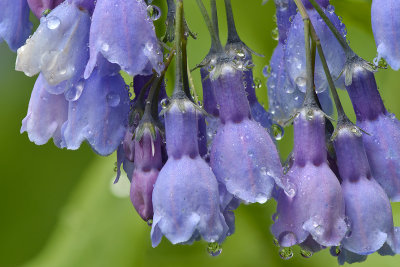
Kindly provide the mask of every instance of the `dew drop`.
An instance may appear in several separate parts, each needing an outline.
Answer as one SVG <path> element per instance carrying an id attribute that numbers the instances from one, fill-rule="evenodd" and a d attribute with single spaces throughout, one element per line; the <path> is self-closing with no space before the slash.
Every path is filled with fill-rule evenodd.
<path id="1" fill-rule="evenodd" d="M 71 88 L 65 93 L 65 97 L 67 101 L 76 101 L 81 95 L 83 91 L 84 87 L 84 83 L 83 81 L 79 81 L 77 85 Z"/>
<path id="2" fill-rule="evenodd" d="M 303 249 L 301 249 L 300 252 L 301 256 L 305 258 L 309 258 L 312 257 L 313 253 L 313 252 Z"/>
<path id="3" fill-rule="evenodd" d="M 274 28 L 276 29 L 273 29 L 271 33 L 272 39 L 277 41 L 279 38 L 279 33 L 278 28 Z"/>
<path id="4" fill-rule="evenodd" d="M 117 107 L 120 102 L 120 98 L 119 94 L 111 93 L 106 96 L 107 100 L 107 104 L 111 107 Z"/>
<path id="5" fill-rule="evenodd" d="M 273 238 L 273 244 L 278 247 L 280 247 L 279 242 L 276 238 Z"/>
<path id="6" fill-rule="evenodd" d="M 101 47 L 102 51 L 107 52 L 109 51 L 109 45 L 107 43 L 103 43 Z"/>
<path id="7" fill-rule="evenodd" d="M 147 222 L 148 226 L 150 226 L 151 227 L 153 223 L 153 220 L 151 219 L 150 218 Z"/>
<path id="8" fill-rule="evenodd" d="M 163 98 L 165 99 L 162 99 L 160 103 L 162 108 L 163 109 L 167 108 L 169 104 L 169 99 L 167 98 Z"/>
<path id="9" fill-rule="evenodd" d="M 276 140 L 280 140 L 282 139 L 284 135 L 284 131 L 283 127 L 277 124 L 273 124 L 271 127 L 272 132 L 275 139 Z"/>
<path id="10" fill-rule="evenodd" d="M 207 250 L 208 254 L 214 257 L 217 256 L 219 256 L 222 252 L 222 246 L 217 242 L 211 242 L 213 243 L 208 243 Z"/>
<path id="11" fill-rule="evenodd" d="M 159 7 L 154 5 L 149 5 L 147 8 L 147 12 L 150 19 L 154 21 L 158 20 L 161 16 L 161 12 Z"/>
<path id="12" fill-rule="evenodd" d="M 60 26 L 61 22 L 59 18 L 55 16 L 52 16 L 47 19 L 47 25 L 48 29 L 53 30 L 57 29 Z"/>
<path id="13" fill-rule="evenodd" d="M 300 87 L 304 87 L 306 84 L 306 78 L 301 76 L 300 76 L 296 78 L 295 81 L 296 85 L 298 85 Z"/>
<path id="14" fill-rule="evenodd" d="M 288 260 L 292 258 L 293 256 L 293 252 L 291 248 L 289 247 L 284 247 L 286 248 L 281 248 L 279 251 L 279 256 L 284 260 Z"/>
<path id="15" fill-rule="evenodd" d="M 262 87 L 262 83 L 261 79 L 257 77 L 257 78 L 254 79 L 254 88 L 257 89 L 261 88 Z"/>

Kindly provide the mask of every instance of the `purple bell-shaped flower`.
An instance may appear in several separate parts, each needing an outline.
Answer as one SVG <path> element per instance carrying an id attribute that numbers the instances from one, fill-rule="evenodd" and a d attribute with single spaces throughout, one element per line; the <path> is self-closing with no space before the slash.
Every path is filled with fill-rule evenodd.
<path id="1" fill-rule="evenodd" d="M 24 44 L 26 40 L 29 36 L 31 32 L 32 28 L 32 24 L 29 20 L 29 14 L 30 10 L 26 0 L 2 0 L 0 3 L 0 43 L 4 40 L 8 45 L 11 50 L 15 51 Z"/>
<path id="2" fill-rule="evenodd" d="M 65 0 L 27 0 L 28 3 L 31 10 L 35 15 L 36 17 L 40 19 L 40 18 L 43 14 L 44 11 L 53 9 L 63 2 Z"/>
<path id="3" fill-rule="evenodd" d="M 135 166 L 132 177 L 130 193 L 131 201 L 136 210 L 143 220 L 148 221 L 153 218 L 152 192 L 160 170 L 162 166 L 161 146 L 162 140 L 160 132 L 152 125 L 148 126 L 143 125 L 144 129 L 141 137 L 137 135 L 135 142 L 135 154 L 134 158 Z M 153 130 L 149 129 L 153 126 Z M 139 127 L 137 131 L 138 133 Z"/>
<path id="4" fill-rule="evenodd" d="M 96 7 L 93 14 L 92 21 L 92 25 L 90 29 L 90 58 L 85 71 L 85 78 L 89 77 L 98 62 L 99 55 L 103 55 L 109 62 L 117 64 L 130 75 L 134 76 L 138 74 L 147 75 L 152 74 L 152 69 L 155 69 L 159 74 L 163 68 L 163 55 L 154 30 L 154 26 L 152 21 L 148 16 L 146 3 L 142 0 L 134 1 L 116 0 L 112 1 L 106 0 L 97 0 Z"/>
<path id="5" fill-rule="evenodd" d="M 38 145 L 43 145 L 51 138 L 53 138 L 54 144 L 59 147 L 62 147 L 61 126 L 67 121 L 68 115 L 68 102 L 63 95 L 55 95 L 48 93 L 46 87 L 50 86 L 42 75 L 39 75 L 32 91 L 31 99 L 30 100 L 27 115 L 22 122 L 21 133 L 26 131 L 31 141 Z"/>
<path id="6" fill-rule="evenodd" d="M 394 114 L 390 114 L 386 109 L 381 99 L 373 73 L 361 67 L 355 67 L 352 76 L 353 81 L 351 85 L 346 87 L 354 108 L 357 119 L 357 125 L 367 133 L 363 135 L 363 141 L 370 166 L 372 175 L 385 191 L 391 200 L 396 202 L 400 200 L 400 122 L 395 118 Z"/>
<path id="7" fill-rule="evenodd" d="M 304 245 L 307 249 L 318 250 L 322 248 L 318 246 L 331 246 L 338 245 L 344 237 L 347 231 L 347 226 L 345 222 L 345 206 L 339 181 L 329 167 L 327 163 L 327 154 L 325 142 L 325 115 L 317 108 L 303 107 L 294 121 L 294 139 L 293 164 L 283 180 L 284 188 L 280 190 L 277 200 L 278 204 L 275 222 L 271 227 L 271 231 L 282 247 L 289 247 L 297 244 Z M 307 239 L 312 238 L 312 242 Z"/>
<path id="8" fill-rule="evenodd" d="M 341 247 L 353 253 L 361 255 L 367 255 L 379 250 L 387 243 L 391 247 L 393 252 L 397 251 L 398 238 L 395 233 L 400 233 L 393 225 L 393 220 L 390 202 L 385 192 L 382 188 L 375 180 L 371 173 L 367 157 L 364 148 L 361 131 L 357 127 L 350 125 L 339 125 L 335 137 L 334 143 L 337 157 L 337 163 L 342 181 L 342 190 L 345 203 L 345 212 L 349 225 L 349 231 L 341 243 Z"/>
<path id="9" fill-rule="evenodd" d="M 251 119 L 250 110 L 243 83 L 243 73 L 229 64 L 224 64 L 215 68 L 221 70 L 220 75 L 215 79 L 217 100 L 220 107 L 219 116 L 221 123 L 212 145 L 211 152 L 211 166 L 219 182 L 224 184 L 229 192 L 242 201 L 249 203 L 257 202 L 262 203 L 266 202 L 270 197 L 275 183 L 274 179 L 278 181 L 282 178 L 282 168 L 277 150 L 274 143 L 266 130 L 257 123 Z"/>
<path id="10" fill-rule="evenodd" d="M 83 74 L 89 55 L 88 51 L 89 31 L 91 22 L 88 10 L 80 8 L 75 2 L 70 3 L 65 1 L 54 9 L 46 16 L 41 18 L 39 27 L 33 35 L 23 47 L 19 48 L 16 63 L 16 70 L 23 71 L 26 75 L 31 76 L 41 72 L 50 85 L 59 85 L 49 92 L 57 95 L 71 90 L 66 96 L 67 100 L 76 100 L 80 95 L 83 89 Z"/>
<path id="11" fill-rule="evenodd" d="M 151 235 L 153 247 L 157 246 L 160 242 L 163 235 L 174 244 L 180 243 L 187 244 L 201 238 L 208 242 L 222 242 L 228 230 L 223 214 L 221 213 L 218 187 L 218 183 L 209 166 L 199 154 L 198 137 L 198 111 L 194 104 L 184 97 L 180 98 L 172 98 L 170 106 L 165 109 L 165 126 L 168 160 L 160 172 L 153 191 L 153 204 L 154 214 Z"/>
<path id="12" fill-rule="evenodd" d="M 400 2 L 396 0 L 373 0 L 371 8 L 371 22 L 375 40 L 377 48 L 378 55 L 377 62 L 382 58 L 386 60 L 389 65 L 395 70 L 400 70 L 400 20 L 398 15 L 400 11 Z"/>

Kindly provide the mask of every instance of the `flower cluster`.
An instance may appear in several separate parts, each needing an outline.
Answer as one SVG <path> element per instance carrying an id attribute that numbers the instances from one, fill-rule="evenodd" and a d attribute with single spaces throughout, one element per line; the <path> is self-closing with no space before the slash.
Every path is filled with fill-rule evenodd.
<path id="1" fill-rule="evenodd" d="M 273 198 L 278 202 L 271 229 L 284 259 L 292 256 L 290 246 L 299 245 L 304 257 L 329 247 L 340 264 L 364 261 L 369 254 L 393 255 L 400 253 L 400 230 L 394 226 L 390 201 L 400 201 L 400 122 L 385 108 L 374 77 L 376 67 L 357 56 L 346 41 L 346 29 L 328 0 L 275 0 L 278 44 L 264 73 L 268 78 L 269 111 L 265 110 L 255 94 L 261 83 L 253 80 L 253 52 L 240 38 L 236 29 L 230 0 L 224 0 L 229 34 L 225 46 L 220 43 L 216 0 L 211 0 L 211 19 L 201 0 L 196 0 L 211 35 L 211 49 L 199 65 L 203 94 L 202 102 L 194 97 L 187 66 L 187 42 L 192 34 L 184 17 L 182 0 L 167 0 L 166 32 L 162 42 L 158 38 L 152 21 L 160 17 L 160 9 L 141 0 L 21 0 L 15 1 L 3 0 L 0 4 L 0 41 L 5 40 L 12 51 L 17 51 L 16 69 L 30 76 L 38 75 L 31 97 L 26 117 L 22 121 L 21 132 L 27 132 L 30 140 L 40 146 L 52 139 L 57 147 L 76 150 L 85 140 L 98 155 L 107 156 L 117 151 L 117 183 L 120 177 L 122 167 L 131 183 L 130 192 L 131 202 L 141 218 L 151 226 L 151 241 L 155 248 L 165 236 L 172 244 L 190 244 L 201 239 L 209 243 L 209 251 L 213 256 L 220 253 L 220 244 L 235 231 L 234 211 L 240 204 L 263 203 Z M 379 1 L 372 2 L 372 25 L 378 53 L 377 61 L 383 58 L 396 70 L 400 68 L 399 20 L 394 11 L 400 8 L 398 1 L 391 0 Z M 289 121 L 294 125 L 294 149 L 283 165 L 276 145 Z M 335 87 L 348 90 L 357 119 L 356 124 L 351 123 L 343 110 Z M 172 94 L 167 97 L 164 78 L 170 64 L 175 57 L 176 79 Z M 30 9 L 40 20 L 40 24 L 31 37 Z M 121 76 L 121 71 L 133 77 L 134 96 Z M 330 91 L 335 101 L 338 118 L 335 129 L 330 119 L 333 109 Z"/>

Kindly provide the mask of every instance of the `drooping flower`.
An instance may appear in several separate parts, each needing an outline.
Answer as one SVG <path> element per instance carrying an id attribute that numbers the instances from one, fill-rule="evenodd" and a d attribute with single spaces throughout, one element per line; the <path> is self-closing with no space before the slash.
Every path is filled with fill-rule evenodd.
<path id="1" fill-rule="evenodd" d="M 27 115 L 22 122 L 21 133 L 26 131 L 31 141 L 38 145 L 42 145 L 48 142 L 49 138 L 53 138 L 54 144 L 59 147 L 62 147 L 61 127 L 68 117 L 68 102 L 65 100 L 64 95 L 55 95 L 48 93 L 46 87 L 50 86 L 42 75 L 39 75 L 32 91 L 31 99 L 30 100 Z"/>
<path id="2" fill-rule="evenodd" d="M 299 12 L 294 18 L 290 29 L 287 35 L 287 41 L 285 51 L 285 65 L 287 73 L 292 84 L 297 86 L 301 91 L 305 92 L 306 88 L 306 62 L 304 41 L 303 20 Z M 345 64 L 346 60 L 345 52 L 342 47 L 328 27 L 319 15 L 317 11 L 313 9 L 308 9 L 307 11 L 311 21 L 314 26 L 316 32 L 320 39 L 322 48 L 326 58 L 329 69 L 337 87 L 344 88 L 344 78 L 340 75 Z M 315 84 L 317 92 L 322 92 L 328 88 L 328 82 L 320 59 L 318 55 L 316 55 L 315 72 Z M 344 37 L 346 34 L 346 30 L 344 24 L 340 21 L 338 17 L 334 12 L 334 8 L 330 6 L 324 11 L 330 20 Z"/>
<path id="3" fill-rule="evenodd" d="M 201 238 L 208 242 L 222 242 L 226 235 L 228 228 L 220 209 L 218 186 L 217 181 L 209 166 L 199 154 L 198 139 L 198 112 L 194 104 L 185 98 L 173 98 L 170 105 L 165 111 L 165 126 L 168 160 L 160 172 L 153 191 L 153 203 L 154 215 L 151 233 L 152 243 L 154 247 L 159 244 L 163 235 L 174 244 L 180 243 L 187 244 Z"/>
<path id="4" fill-rule="evenodd" d="M 89 77 L 98 62 L 98 58 L 101 53 L 109 62 L 118 64 L 124 71 L 133 76 L 138 74 L 145 75 L 151 74 L 154 68 L 159 74 L 163 68 L 163 55 L 155 33 L 153 23 L 147 13 L 147 6 L 143 0 L 134 1 L 114 0 L 116 1 L 102 0 L 97 0 L 96 7 L 92 19 L 92 25 L 90 29 L 90 58 L 85 71 L 85 78 Z"/>
<path id="5" fill-rule="evenodd" d="M 327 163 L 327 155 L 325 141 L 325 117 L 319 109 L 304 107 L 294 121 L 294 139 L 293 164 L 283 180 L 284 188 L 279 191 L 276 219 L 270 229 L 282 247 L 289 247 L 297 244 L 304 245 L 309 249 L 322 249 L 318 246 L 331 246 L 338 245 L 344 237 L 347 231 L 347 226 L 345 222 L 345 206 L 339 181 L 329 167 Z M 309 238 L 314 239 L 311 247 Z"/>
<path id="6" fill-rule="evenodd" d="M 373 0 L 371 8 L 371 18 L 372 28 L 377 48 L 378 55 L 377 62 L 383 57 L 394 70 L 400 70 L 400 19 L 398 18 L 398 14 L 400 11 L 400 2 L 395 0 Z"/>
<path id="7" fill-rule="evenodd" d="M 111 70 L 115 70 L 115 66 L 108 62 L 104 62 L 97 67 L 89 79 L 85 81 L 84 89 L 80 98 L 69 103 L 68 120 L 62 127 L 64 142 L 65 146 L 69 149 L 78 149 L 81 143 L 86 140 L 99 155 L 108 155 L 117 149 L 125 135 L 126 129 L 128 123 L 129 107 L 129 98 L 125 83 L 122 77 L 117 72 L 112 75 L 108 75 Z"/>
<path id="8" fill-rule="evenodd" d="M 41 15 L 42 17 L 44 11 L 53 9 L 64 1 L 65 0 L 27 0 L 28 3 L 31 10 L 35 15 L 37 18 L 41 18 Z"/>
<path id="9" fill-rule="evenodd" d="M 341 243 L 341 247 L 350 252 L 360 255 L 369 255 L 381 249 L 386 243 L 390 248 L 394 254 L 397 250 L 400 231 L 394 228 L 390 201 L 382 187 L 376 182 L 371 172 L 361 136 L 362 134 L 360 130 L 354 126 L 350 125 L 339 125 L 334 142 L 339 170 L 342 181 L 342 190 L 345 202 L 345 213 L 349 223 L 349 231 Z"/>
<path id="10" fill-rule="evenodd" d="M 385 191 L 392 201 L 400 201 L 400 123 L 395 116 L 387 111 L 383 103 L 376 84 L 375 78 L 373 73 L 361 67 L 356 67 L 353 71 L 352 84 L 346 88 L 351 100 L 357 117 L 357 125 L 367 133 L 362 136 L 372 175 Z"/>
<path id="11" fill-rule="evenodd" d="M 40 25 L 36 31 L 23 47 L 19 48 L 16 63 L 16 70 L 23 71 L 26 75 L 31 76 L 41 72 L 50 85 L 55 85 L 65 82 L 60 86 L 56 88 L 60 91 L 54 91 L 49 93 L 59 94 L 65 92 L 70 89 L 74 92 L 68 100 L 75 100 L 82 91 L 83 87 L 82 80 L 84 71 L 88 58 L 88 37 L 90 25 L 90 15 L 87 10 L 81 9 L 74 3 L 69 3 L 66 1 L 54 9 L 51 13 L 46 16 L 41 18 Z M 79 92 L 76 96 L 75 92 Z"/>
<path id="12" fill-rule="evenodd" d="M 29 7 L 26 0 L 2 0 L 0 3 L 0 43 L 4 40 L 8 45 L 11 50 L 15 51 L 24 44 L 26 40 L 29 36 L 31 32 L 32 28 L 32 24 L 29 20 Z"/>
<path id="13" fill-rule="evenodd" d="M 134 158 L 135 166 L 132 177 L 130 193 L 131 202 L 143 220 L 147 221 L 153 218 L 153 213 L 152 196 L 153 188 L 159 174 L 159 172 L 162 166 L 161 145 L 162 142 L 160 132 L 156 129 L 154 138 L 153 134 L 148 127 L 144 126 L 145 128 L 141 137 L 137 137 L 135 141 L 135 156 Z"/>
<path id="14" fill-rule="evenodd" d="M 243 84 L 242 72 L 235 69 L 229 64 L 225 64 L 221 67 L 221 74 L 215 80 L 217 86 L 216 95 L 218 103 L 220 107 L 219 116 L 221 122 L 211 148 L 211 166 L 219 182 L 224 184 L 229 192 L 239 199 L 246 202 L 252 203 L 256 202 L 263 203 L 269 199 L 274 185 L 274 179 L 280 180 L 282 173 L 282 168 L 279 157 L 274 143 L 266 130 L 257 123 L 251 119 L 250 109 Z"/>

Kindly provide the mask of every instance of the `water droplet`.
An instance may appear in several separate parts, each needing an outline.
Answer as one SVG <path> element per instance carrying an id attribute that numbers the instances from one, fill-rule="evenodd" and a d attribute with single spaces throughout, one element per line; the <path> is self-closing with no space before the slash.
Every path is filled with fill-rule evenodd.
<path id="1" fill-rule="evenodd" d="M 208 243 L 207 250 L 208 254 L 215 257 L 215 256 L 219 256 L 222 252 L 222 246 L 217 242 L 211 242 L 213 243 Z"/>
<path id="2" fill-rule="evenodd" d="M 118 105 L 120 102 L 120 98 L 119 94 L 111 93 L 109 94 L 108 94 L 106 98 L 107 98 L 107 102 L 110 107 L 114 107 L 118 106 Z"/>
<path id="3" fill-rule="evenodd" d="M 72 87 L 65 93 L 65 97 L 67 101 L 76 101 L 81 95 L 83 91 L 84 87 L 84 82 L 82 81 L 80 81 L 76 86 Z"/>
<path id="4" fill-rule="evenodd" d="M 298 85 L 300 87 L 304 87 L 306 85 L 306 81 L 307 81 L 305 77 L 300 76 L 296 78 L 295 81 L 296 85 Z"/>
<path id="5" fill-rule="evenodd" d="M 276 140 L 280 140 L 282 139 L 284 135 L 284 131 L 283 127 L 277 124 L 273 124 L 271 127 L 272 132 L 275 139 Z"/>
<path id="6" fill-rule="evenodd" d="M 296 187 L 293 183 L 289 182 L 287 182 L 285 186 L 284 191 L 287 196 L 291 198 L 295 197 L 296 193 Z"/>
<path id="7" fill-rule="evenodd" d="M 293 256 L 293 252 L 291 248 L 289 247 L 284 247 L 286 248 L 281 248 L 279 251 L 279 256 L 284 260 L 288 260 L 292 258 Z"/>
<path id="8" fill-rule="evenodd" d="M 50 30 L 54 30 L 58 28 L 60 26 L 61 22 L 59 18 L 55 16 L 52 16 L 47 19 L 47 26 Z"/>
<path id="9" fill-rule="evenodd" d="M 254 88 L 257 89 L 261 88 L 262 84 L 262 83 L 261 79 L 257 77 L 257 78 L 254 79 Z"/>
<path id="10" fill-rule="evenodd" d="M 337 257 L 341 252 L 341 250 L 339 246 L 336 247 L 334 252 Z"/>
<path id="11" fill-rule="evenodd" d="M 159 7 L 154 5 L 149 5 L 147 8 L 147 12 L 150 19 L 154 21 L 158 20 L 161 16 L 161 12 Z"/>
<path id="12" fill-rule="evenodd" d="M 169 99 L 167 98 L 163 99 L 162 99 L 160 103 L 162 108 L 163 109 L 167 108 L 169 104 Z"/>
<path id="13" fill-rule="evenodd" d="M 263 69 L 262 71 L 264 76 L 267 77 L 269 77 L 270 73 L 270 66 L 268 65 L 266 65 Z"/>
<path id="14" fill-rule="evenodd" d="M 107 43 L 103 43 L 101 47 L 101 48 L 104 52 L 108 52 L 109 50 L 109 45 Z"/>
<path id="15" fill-rule="evenodd" d="M 301 249 L 300 252 L 301 256 L 305 258 L 309 258 L 312 257 L 313 253 L 313 252 L 303 249 Z"/>
<path id="16" fill-rule="evenodd" d="M 334 6 L 330 5 L 328 5 L 327 10 L 329 13 L 333 13 L 335 10 Z"/>
<path id="17" fill-rule="evenodd" d="M 273 29 L 271 33 L 272 39 L 277 41 L 279 38 L 279 33 L 278 28 L 274 28 L 276 29 Z"/>
<path id="18" fill-rule="evenodd" d="M 272 216 L 273 223 L 274 222 L 276 222 L 278 220 L 279 216 L 279 214 L 278 213 L 274 213 Z M 276 242 L 278 242 L 277 239 Z"/>
<path id="19" fill-rule="evenodd" d="M 314 114 L 313 110 L 308 110 L 310 111 L 307 111 L 306 115 L 306 119 L 309 121 L 313 120 L 314 116 Z"/>
<path id="20" fill-rule="evenodd" d="M 153 223 L 153 220 L 151 219 L 150 218 L 147 222 L 148 226 L 150 226 L 151 227 Z"/>
<path id="21" fill-rule="evenodd" d="M 362 133 L 358 127 L 354 126 L 355 127 L 352 127 L 351 131 L 355 136 L 360 137 L 362 136 Z"/>

